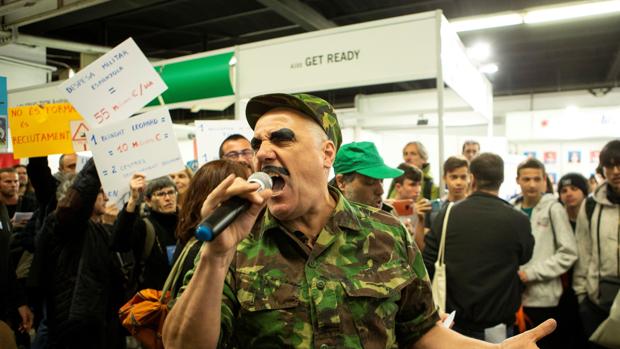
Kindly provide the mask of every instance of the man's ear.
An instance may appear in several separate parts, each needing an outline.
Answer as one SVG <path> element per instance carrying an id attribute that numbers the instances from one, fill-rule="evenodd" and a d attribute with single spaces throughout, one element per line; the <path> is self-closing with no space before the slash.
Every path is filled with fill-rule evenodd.
<path id="1" fill-rule="evenodd" d="M 343 191 L 346 186 L 345 182 L 344 184 L 343 175 L 341 174 L 336 174 L 335 178 L 336 182 L 336 184 L 339 190 Z"/>
<path id="2" fill-rule="evenodd" d="M 323 156 L 323 166 L 326 168 L 331 168 L 333 165 L 336 154 L 336 148 L 332 140 L 328 140 L 323 142 L 322 148 Z"/>
<path id="3" fill-rule="evenodd" d="M 476 191 L 477 187 L 477 182 L 475 178 L 472 173 L 470 180 L 471 178 L 470 187 L 472 192 Z"/>
<path id="4" fill-rule="evenodd" d="M 401 189 L 402 187 L 401 183 L 397 183 L 394 185 L 394 189 L 397 191 Z"/>
<path id="5" fill-rule="evenodd" d="M 151 198 L 149 198 L 145 196 L 144 197 L 144 201 L 149 208 L 153 207 L 152 206 L 152 203 Z"/>

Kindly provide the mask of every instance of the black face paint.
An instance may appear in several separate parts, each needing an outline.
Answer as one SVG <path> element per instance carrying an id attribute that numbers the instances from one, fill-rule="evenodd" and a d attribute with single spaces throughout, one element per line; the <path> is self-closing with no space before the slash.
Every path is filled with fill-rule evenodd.
<path id="1" fill-rule="evenodd" d="M 273 166 L 271 165 L 267 165 L 262 168 L 261 171 L 266 173 L 269 174 L 277 174 L 289 176 L 290 174 L 288 170 L 286 168 Z"/>
<path id="2" fill-rule="evenodd" d="M 282 145 L 284 143 L 291 142 L 295 141 L 295 132 L 288 128 L 283 128 L 272 132 L 268 137 L 271 142 L 278 145 Z M 252 138 L 251 142 L 251 146 L 254 151 L 257 152 L 262 144 L 262 140 L 256 138 Z"/>
<path id="3" fill-rule="evenodd" d="M 259 150 L 262 143 L 262 141 L 256 138 L 252 138 L 250 144 L 251 142 L 251 147 L 256 153 Z"/>
<path id="4" fill-rule="evenodd" d="M 272 132 L 269 138 L 271 142 L 277 144 L 287 142 L 291 142 L 295 141 L 295 134 L 291 129 L 287 128 L 283 128 Z"/>

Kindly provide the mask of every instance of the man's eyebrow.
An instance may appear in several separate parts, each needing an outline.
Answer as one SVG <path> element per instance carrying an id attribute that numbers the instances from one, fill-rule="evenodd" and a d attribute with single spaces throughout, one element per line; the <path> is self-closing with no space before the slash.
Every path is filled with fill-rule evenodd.
<path id="1" fill-rule="evenodd" d="M 272 142 L 283 142 L 292 141 L 296 140 L 294 131 L 288 128 L 283 128 L 272 132 L 268 135 L 268 139 Z M 260 147 L 263 141 L 255 137 L 253 137 L 250 142 L 253 150 L 257 151 Z"/>
<path id="2" fill-rule="evenodd" d="M 288 128 L 283 128 L 272 132 L 269 137 L 270 141 L 275 142 L 290 141 L 294 141 L 295 139 L 295 135 L 294 131 Z"/>

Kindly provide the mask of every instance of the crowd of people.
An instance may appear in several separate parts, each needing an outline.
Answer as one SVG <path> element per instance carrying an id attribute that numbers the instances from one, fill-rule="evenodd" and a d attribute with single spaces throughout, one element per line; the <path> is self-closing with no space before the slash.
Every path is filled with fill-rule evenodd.
<path id="1" fill-rule="evenodd" d="M 499 155 L 481 151 L 478 141 L 464 142 L 461 154 L 448 157 L 443 164 L 443 189 L 431 176 L 427 149 L 417 140 L 403 146 L 403 163 L 395 167 L 386 165 L 373 142 L 343 143 L 336 115 L 329 103 L 311 95 L 270 94 L 251 98 L 246 110 L 247 121 L 254 131 L 252 140 L 236 134 L 225 139 L 218 150 L 220 159 L 206 163 L 194 173 L 186 168 L 157 179 L 136 172 L 127 183 L 130 194 L 122 208 L 109 205 L 92 159 L 76 174 L 76 154 L 61 155 L 57 174 L 52 174 L 46 157 L 28 159 L 27 164 L 0 170 L 0 348 L 124 348 L 135 344 L 119 321 L 119 308 L 141 289 L 162 290 L 177 258 L 182 255 L 181 276 L 172 286 L 170 308 L 162 329 L 164 348 L 266 347 L 325 348 L 553 348 L 604 348 L 588 338 L 608 316 L 620 284 L 620 140 L 612 140 L 600 151 L 600 171 L 606 179 L 591 189 L 588 180 L 578 173 L 567 173 L 558 181 L 557 190 L 549 185 L 544 163 L 530 157 L 519 165 L 514 175 L 522 193 L 508 202 L 497 195 L 504 180 L 504 163 Z M 195 229 L 205 217 L 235 195 L 251 204 L 219 237 L 209 242 L 196 241 Z M 431 286 L 442 238 L 445 233 L 446 295 L 445 313 L 434 303 Z M 267 173 L 273 181 L 271 189 L 257 191 L 257 184 L 246 181 L 255 170 Z M 384 179 L 392 180 L 388 192 L 384 192 Z M 336 176 L 327 182 L 331 168 Z M 446 326 L 453 311 L 454 323 Z"/>

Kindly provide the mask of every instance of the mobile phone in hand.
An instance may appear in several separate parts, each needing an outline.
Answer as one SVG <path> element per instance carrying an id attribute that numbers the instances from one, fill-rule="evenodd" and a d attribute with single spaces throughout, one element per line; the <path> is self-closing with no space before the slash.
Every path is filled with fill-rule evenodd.
<path id="1" fill-rule="evenodd" d="M 414 206 L 413 200 L 395 200 L 391 203 L 399 216 L 409 216 L 413 215 L 413 204 Z"/>

